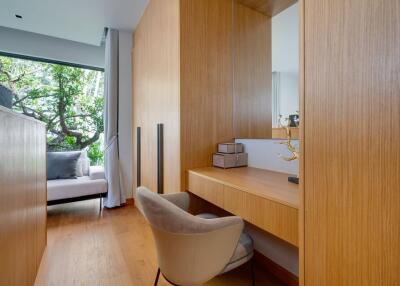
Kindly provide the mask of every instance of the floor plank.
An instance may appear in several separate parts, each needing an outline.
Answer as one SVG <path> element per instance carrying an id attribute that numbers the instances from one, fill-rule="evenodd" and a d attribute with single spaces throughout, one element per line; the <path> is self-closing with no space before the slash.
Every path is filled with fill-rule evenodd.
<path id="1" fill-rule="evenodd" d="M 80 202 L 48 207 L 48 244 L 42 260 L 36 281 L 35 286 L 50 285 L 64 286 L 89 285 L 105 285 L 120 286 L 131 285 L 138 286 L 153 285 L 157 267 L 156 254 L 151 230 L 144 219 L 132 204 L 121 208 L 109 210 L 105 209 L 100 217 L 98 213 L 98 199 L 90 201 Z M 245 265 L 237 269 L 210 281 L 204 285 L 211 286 L 230 285 L 234 286 L 251 285 L 249 265 Z M 262 269 L 256 267 L 256 285 L 275 286 L 282 286 L 278 281 L 264 273 Z M 170 286 L 167 282 L 161 278 L 159 286 Z"/>

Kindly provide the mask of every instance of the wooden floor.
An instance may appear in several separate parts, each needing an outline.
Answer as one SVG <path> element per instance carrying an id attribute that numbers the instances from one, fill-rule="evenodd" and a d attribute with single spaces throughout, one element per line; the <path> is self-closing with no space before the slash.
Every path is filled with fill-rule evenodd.
<path id="1" fill-rule="evenodd" d="M 98 215 L 99 200 L 94 200 L 83 202 L 73 203 L 48 207 L 48 245 L 42 260 L 35 285 L 55 285 L 59 286 L 70 285 L 110 285 L 114 286 L 125 285 L 144 286 L 153 285 L 157 267 L 156 256 L 151 230 L 135 207 L 131 205 L 116 209 L 103 211 L 102 216 Z M 238 269 L 216 278 L 205 284 L 209 286 L 226 285 L 251 285 L 249 265 L 244 265 Z M 256 267 L 256 285 L 279 286 L 283 285 L 273 278 L 266 275 L 262 269 Z M 169 285 L 165 280 L 161 279 L 159 285 Z"/>

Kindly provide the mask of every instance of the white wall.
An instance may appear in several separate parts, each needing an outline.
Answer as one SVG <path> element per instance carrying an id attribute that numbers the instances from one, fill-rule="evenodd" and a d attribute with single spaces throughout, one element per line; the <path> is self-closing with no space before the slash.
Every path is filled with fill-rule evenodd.
<path id="1" fill-rule="evenodd" d="M 251 167 L 270 170 L 290 174 L 298 174 L 299 166 L 298 161 L 294 161 L 288 162 L 283 160 L 280 156 L 290 157 L 290 153 L 285 145 L 278 144 L 284 140 L 249 139 L 236 139 L 235 142 L 244 144 L 245 150 L 248 154 L 248 165 Z M 294 145 L 298 146 L 298 140 L 293 140 Z"/>
<path id="2" fill-rule="evenodd" d="M 95 46 L 76 42 L 37 34 L 8 28 L 4 27 L 0 27 L 0 51 L 3 52 L 22 55 L 59 61 L 95 67 L 104 68 L 105 53 L 104 46 Z"/>
<path id="3" fill-rule="evenodd" d="M 299 8 L 297 3 L 296 3 L 272 18 L 272 70 L 282 72 L 298 72 L 299 68 Z"/>
<path id="4" fill-rule="evenodd" d="M 122 181 L 122 188 L 127 193 L 127 197 L 132 198 L 132 120 L 132 82 L 131 63 L 132 33 L 120 31 L 119 36 L 119 125 L 120 169 Z"/>
<path id="5" fill-rule="evenodd" d="M 279 88 L 280 94 L 279 99 L 278 114 L 274 115 L 277 118 L 279 114 L 283 116 L 283 118 L 287 118 L 291 114 L 295 114 L 299 109 L 299 12 L 298 4 L 295 4 L 272 18 L 272 71 L 280 73 L 280 83 Z"/>
<path id="6" fill-rule="evenodd" d="M 299 110 L 299 76 L 297 71 L 295 72 L 280 72 L 280 94 L 279 99 L 280 97 L 279 111 L 283 118 L 287 118 L 290 114 L 296 114 Z"/>

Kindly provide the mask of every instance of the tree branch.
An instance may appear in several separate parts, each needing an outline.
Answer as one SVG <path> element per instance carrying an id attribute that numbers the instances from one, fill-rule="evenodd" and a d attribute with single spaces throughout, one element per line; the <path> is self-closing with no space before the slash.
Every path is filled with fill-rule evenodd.
<path id="1" fill-rule="evenodd" d="M 14 106 L 19 103 L 30 97 L 30 95 L 27 95 L 17 100 L 13 103 Z M 30 99 L 34 100 L 35 99 L 44 98 L 48 96 L 49 95 L 42 95 L 44 96 L 39 96 L 31 97 Z"/>

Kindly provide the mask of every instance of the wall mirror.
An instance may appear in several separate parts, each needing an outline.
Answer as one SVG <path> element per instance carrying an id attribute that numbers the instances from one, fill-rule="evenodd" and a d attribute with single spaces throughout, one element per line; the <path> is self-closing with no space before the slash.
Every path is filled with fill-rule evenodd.
<path id="1" fill-rule="evenodd" d="M 282 119 L 292 117 L 292 127 L 299 123 L 298 116 L 299 104 L 299 5 L 296 0 L 236 0 L 233 12 L 233 88 L 234 94 L 233 113 L 235 138 L 269 139 L 271 138 L 286 139 L 286 130 L 280 126 L 279 122 L 287 126 L 287 121 Z M 298 132 L 298 128 L 292 133 Z"/>
<path id="2" fill-rule="evenodd" d="M 272 117 L 273 137 L 279 137 L 274 130 L 279 127 L 279 117 L 281 116 L 283 123 L 287 123 L 283 120 L 291 116 L 293 128 L 299 111 L 299 9 L 298 4 L 296 3 L 278 14 L 272 17 Z"/>

